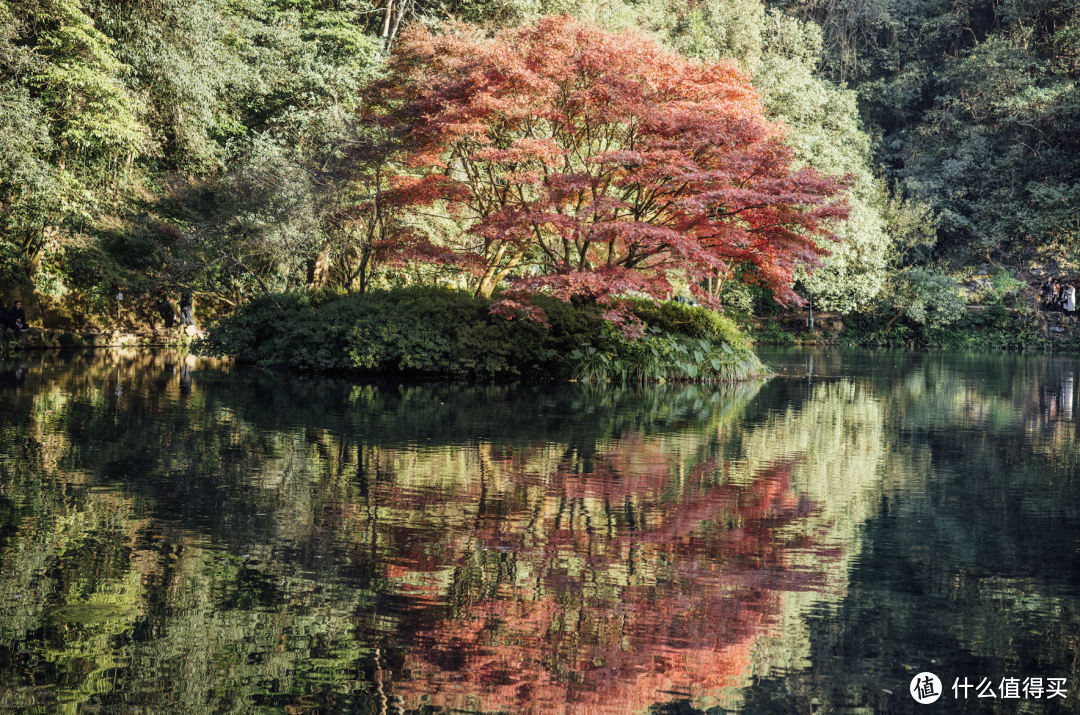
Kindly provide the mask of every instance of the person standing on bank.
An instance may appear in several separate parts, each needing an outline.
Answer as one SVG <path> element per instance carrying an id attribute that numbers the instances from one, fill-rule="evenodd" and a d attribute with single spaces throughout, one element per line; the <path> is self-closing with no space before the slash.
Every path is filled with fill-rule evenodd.
<path id="1" fill-rule="evenodd" d="M 184 291 L 181 296 L 179 305 L 181 313 L 181 326 L 185 327 L 189 325 L 195 325 L 192 316 L 192 295 L 190 291 Z"/>
<path id="2" fill-rule="evenodd" d="M 1076 303 L 1075 286 L 1072 284 L 1068 284 L 1064 290 L 1063 311 L 1071 313 L 1076 309 Z"/>
<path id="3" fill-rule="evenodd" d="M 27 319 L 21 301 L 15 301 L 14 305 L 9 313 L 8 318 L 10 327 L 14 330 L 24 332 L 28 329 Z"/>
<path id="4" fill-rule="evenodd" d="M 1052 290 L 1053 286 L 1052 279 L 1048 277 L 1041 286 L 1040 295 L 1041 302 L 1044 310 L 1049 308 L 1051 304 Z"/>

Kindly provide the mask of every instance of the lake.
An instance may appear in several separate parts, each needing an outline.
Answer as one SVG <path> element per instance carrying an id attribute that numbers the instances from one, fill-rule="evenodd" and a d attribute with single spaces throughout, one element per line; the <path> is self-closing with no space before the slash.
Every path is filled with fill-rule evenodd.
<path id="1" fill-rule="evenodd" d="M 1080 648 L 1080 452 L 1077 435 L 1079 362 L 1075 356 L 762 349 L 777 378 L 728 386 L 364 382 L 250 370 L 170 351 L 27 353 L 0 365 L 0 713 L 762 713 L 1062 712 L 1077 709 Z"/>

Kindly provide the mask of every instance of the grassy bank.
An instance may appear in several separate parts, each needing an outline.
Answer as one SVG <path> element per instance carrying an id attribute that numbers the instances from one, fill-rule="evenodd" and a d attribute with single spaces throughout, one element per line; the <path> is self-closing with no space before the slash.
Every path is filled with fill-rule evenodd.
<path id="1" fill-rule="evenodd" d="M 652 382 L 683 381 L 719 382 L 751 379 L 765 374 L 765 368 L 750 349 L 749 342 L 730 320 L 704 308 L 642 300 L 631 301 L 634 314 L 646 325 L 645 336 L 630 340 L 601 316 L 602 307 L 594 304 L 572 304 L 541 298 L 537 302 L 547 315 L 547 325 L 525 319 L 510 319 L 489 313 L 491 301 L 451 289 L 411 287 L 348 296 L 331 292 L 299 292 L 255 299 L 213 325 L 194 348 L 203 354 L 305 372 L 347 371 L 361 374 L 444 377 L 514 378 Z"/>

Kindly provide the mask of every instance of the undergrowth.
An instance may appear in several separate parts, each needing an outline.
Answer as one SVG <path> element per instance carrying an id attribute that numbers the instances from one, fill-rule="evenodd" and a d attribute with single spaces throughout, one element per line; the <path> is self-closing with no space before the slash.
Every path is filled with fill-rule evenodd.
<path id="1" fill-rule="evenodd" d="M 650 327 L 644 337 L 629 341 L 614 326 L 605 326 L 601 340 L 596 345 L 585 343 L 564 358 L 574 379 L 589 382 L 663 382 L 676 381 L 701 382 L 729 382 L 755 378 L 765 374 L 766 368 L 740 336 L 731 340 L 717 339 L 711 340 L 667 333 L 654 326 Z"/>
<path id="2" fill-rule="evenodd" d="M 409 374 L 423 376 L 568 378 L 595 381 L 733 381 L 760 375 L 766 371 L 732 321 L 705 308 L 637 300 L 630 301 L 632 310 L 648 326 L 645 337 L 631 341 L 601 316 L 602 307 L 587 303 L 572 304 L 542 297 L 534 300 L 546 313 L 548 325 L 515 316 L 508 317 L 490 314 L 491 300 L 460 291 L 426 286 L 374 291 L 351 297 L 328 291 L 304 292 L 255 299 L 214 325 L 194 347 L 200 354 L 232 357 L 256 364 L 282 366 L 305 372 L 345 370 L 379 374 Z"/>

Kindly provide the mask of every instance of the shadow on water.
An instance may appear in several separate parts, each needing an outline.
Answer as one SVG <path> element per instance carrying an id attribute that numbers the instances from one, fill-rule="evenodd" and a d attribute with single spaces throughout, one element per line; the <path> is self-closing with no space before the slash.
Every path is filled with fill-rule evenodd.
<path id="1" fill-rule="evenodd" d="M 1079 543 L 1072 363 L 1040 358 L 852 352 L 765 354 L 781 378 L 726 387 L 621 388 L 558 384 L 361 383 L 246 371 L 173 352 L 117 351 L 42 355 L 0 368 L 0 709 L 31 712 L 450 712 L 665 712 L 703 710 L 794 713 L 826 707 L 897 711 L 918 707 L 906 692 L 909 677 L 939 661 L 942 673 L 1066 677 L 1073 697 L 1077 571 L 1070 558 Z M 810 357 L 814 371 L 785 378 Z"/>

